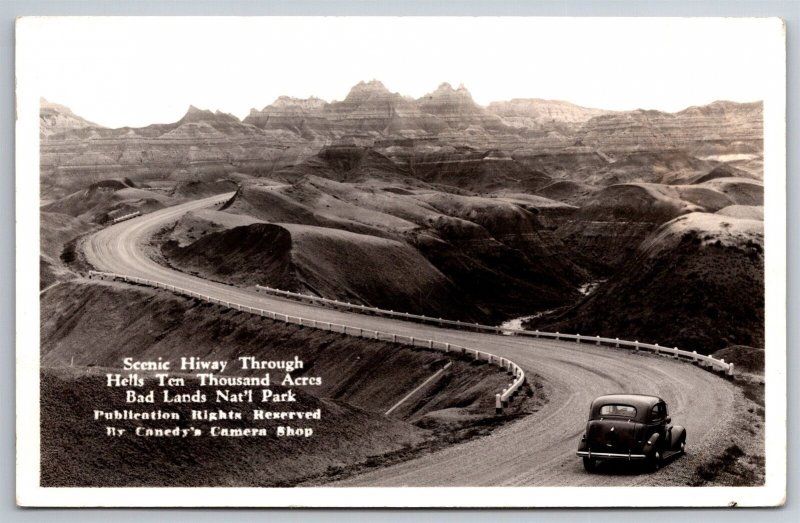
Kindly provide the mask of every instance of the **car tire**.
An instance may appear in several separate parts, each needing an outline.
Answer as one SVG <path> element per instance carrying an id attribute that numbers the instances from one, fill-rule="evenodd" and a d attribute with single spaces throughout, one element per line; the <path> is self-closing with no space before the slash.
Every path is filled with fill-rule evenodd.
<path id="1" fill-rule="evenodd" d="M 583 459 L 583 463 L 584 469 L 588 472 L 593 472 L 596 468 L 596 459 L 585 457 Z"/>
<path id="2" fill-rule="evenodd" d="M 660 451 L 656 450 L 653 454 L 649 461 L 649 467 L 652 472 L 656 472 L 661 468 L 662 456 Z"/>

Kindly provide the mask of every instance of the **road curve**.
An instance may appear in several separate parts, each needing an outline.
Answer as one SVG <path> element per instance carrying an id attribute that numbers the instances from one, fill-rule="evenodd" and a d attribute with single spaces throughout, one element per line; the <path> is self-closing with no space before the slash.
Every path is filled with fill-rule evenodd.
<path id="1" fill-rule="evenodd" d="M 523 368 L 527 374 L 541 377 L 549 402 L 538 412 L 495 430 L 491 435 L 447 448 L 409 461 L 356 476 L 336 485 L 341 486 L 610 486 L 669 484 L 671 477 L 688 477 L 690 465 L 686 458 L 679 459 L 655 474 L 619 473 L 586 474 L 575 454 L 592 398 L 602 394 L 623 392 L 655 394 L 667 400 L 673 420 L 687 428 L 689 453 L 712 452 L 729 431 L 737 393 L 733 384 L 690 364 L 652 355 L 634 354 L 627 350 L 556 341 L 467 332 L 320 308 L 201 279 L 160 265 L 148 257 L 143 246 L 151 235 L 188 211 L 211 206 L 225 194 L 164 209 L 108 227 L 87 238 L 84 249 L 88 262 L 99 270 L 140 277 L 190 289 L 219 299 L 321 321 L 338 323 L 467 346 L 509 358 Z"/>

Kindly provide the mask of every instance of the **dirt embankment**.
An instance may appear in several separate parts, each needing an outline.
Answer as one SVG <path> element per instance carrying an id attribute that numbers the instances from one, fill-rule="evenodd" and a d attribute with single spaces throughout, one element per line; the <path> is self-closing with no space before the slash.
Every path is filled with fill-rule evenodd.
<path id="1" fill-rule="evenodd" d="M 115 218 L 137 211 L 144 213 L 159 209 L 174 204 L 175 200 L 160 193 L 127 185 L 116 180 L 106 180 L 89 185 L 86 189 L 80 190 L 48 204 L 41 209 L 44 211 L 65 214 L 98 224 L 108 223 Z"/>
<path id="2" fill-rule="evenodd" d="M 638 247 L 647 236 L 669 220 L 694 212 L 719 213 L 735 217 L 759 219 L 756 207 L 763 203 L 763 185 L 759 181 L 747 178 L 728 178 L 711 178 L 703 182 L 685 185 L 668 185 L 652 183 L 628 183 L 609 186 L 596 193 L 593 198 L 583 202 L 579 211 L 558 221 L 559 225 L 554 233 L 567 248 L 561 253 L 596 276 L 607 276 L 619 271 L 633 258 Z"/>
<path id="3" fill-rule="evenodd" d="M 94 421 L 94 410 L 126 409 L 124 389 L 105 387 L 105 374 L 67 367 L 54 369 L 43 369 L 41 377 L 42 409 L 42 485 L 51 487 L 220 486 L 272 487 L 290 485 L 310 474 L 326 472 L 328 467 L 336 467 L 354 460 L 358 461 L 393 450 L 416 445 L 424 441 L 428 432 L 403 422 L 377 416 L 372 413 L 340 401 L 316 398 L 299 392 L 291 409 L 304 412 L 322 408 L 321 420 L 304 420 L 301 426 L 313 429 L 315 434 L 311 438 L 243 437 L 236 438 L 212 437 L 177 438 L 111 437 L 105 435 L 105 421 Z M 182 404 L 167 409 L 179 414 L 182 421 L 112 422 L 108 424 L 131 431 L 138 425 L 164 429 L 201 425 L 190 420 L 192 405 Z M 221 427 L 259 427 L 264 422 L 218 422 Z M 181 391 L 172 388 L 173 395 Z"/>
<path id="4" fill-rule="evenodd" d="M 184 247 L 179 247 L 180 237 L 164 244 L 162 253 L 172 266 L 185 272 L 197 274 L 204 278 L 245 286 L 264 285 L 290 291 L 305 292 L 386 309 L 440 316 L 485 320 L 487 316 L 416 250 L 402 242 L 339 230 L 305 225 L 254 223 L 201 235 L 199 239 Z M 176 229 L 185 229 L 185 218 L 177 224 Z M 206 224 L 201 221 L 194 226 L 201 230 Z"/>
<path id="5" fill-rule="evenodd" d="M 445 358 L 441 353 L 302 328 L 175 296 L 170 293 L 115 284 L 75 282 L 55 287 L 42 298 L 42 471 L 44 483 L 51 486 L 136 486 L 174 485 L 199 486 L 271 486 L 290 485 L 313 478 L 317 481 L 365 466 L 411 458 L 421 449 L 486 434 L 495 426 L 524 412 L 527 401 L 516 402 L 515 410 L 497 419 L 493 414 L 494 393 L 505 385 L 509 377 L 495 368 L 465 360 Z M 238 357 L 251 355 L 263 360 L 301 358 L 307 365 L 292 376 L 321 376 L 322 386 L 294 389 L 299 399 L 289 410 L 323 410 L 322 420 L 314 422 L 315 436 L 307 439 L 237 438 L 111 438 L 104 435 L 102 422 L 91 421 L 94 409 L 127 409 L 121 391 L 103 386 L 106 368 L 120 368 L 123 358 L 178 360 L 183 357 L 225 360 L 238 369 Z M 452 364 L 388 418 L 383 413 L 447 364 Z M 186 414 L 180 421 L 157 422 L 171 426 L 191 424 L 187 419 L 189 407 L 172 409 Z M 244 415 L 246 426 L 256 423 Z"/>
<path id="6" fill-rule="evenodd" d="M 463 196 L 409 186 L 399 193 L 397 187 L 376 181 L 372 184 L 346 184 L 309 176 L 290 185 L 245 185 L 224 211 L 228 218 L 200 216 L 182 219 L 171 234 L 182 251 L 165 251 L 166 257 L 175 259 L 174 267 L 217 279 L 238 279 L 238 283 L 283 283 L 327 297 L 390 309 L 485 323 L 497 322 L 537 310 L 566 305 L 579 294 L 574 289 L 589 276 L 561 254 L 562 244 L 552 233 L 551 214 L 575 211 L 572 207 L 531 195 L 514 195 L 492 198 Z M 265 222 L 288 230 L 291 242 L 277 242 L 274 249 L 257 237 L 267 226 L 252 222 Z M 292 279 L 287 279 L 285 264 L 274 265 L 273 254 L 283 248 L 290 249 Z M 240 236 L 265 247 L 256 254 L 245 244 L 232 245 L 233 239 Z M 249 228 L 228 231 L 202 223 L 210 220 L 231 230 L 239 224 Z M 271 258 L 259 264 L 257 258 Z M 237 225 L 231 216 L 241 218 Z"/>
<path id="7" fill-rule="evenodd" d="M 74 278 L 75 274 L 70 266 L 75 256 L 73 239 L 92 230 L 96 226 L 81 219 L 63 214 L 41 211 L 40 216 L 40 290 L 56 283 Z"/>
<path id="8" fill-rule="evenodd" d="M 210 196 L 236 191 L 238 187 L 236 181 L 229 179 L 220 179 L 212 181 L 199 181 L 195 180 L 189 181 L 183 181 L 176 183 L 170 192 L 171 197 L 181 199 L 198 199 Z"/>
<path id="9" fill-rule="evenodd" d="M 531 322 L 529 326 L 546 330 L 636 339 L 671 347 L 675 346 L 705 354 L 733 345 L 764 347 L 764 280 L 763 223 L 753 220 L 745 220 L 709 213 L 692 213 L 665 224 L 644 241 L 637 252 L 620 271 L 594 293 L 557 317 Z"/>

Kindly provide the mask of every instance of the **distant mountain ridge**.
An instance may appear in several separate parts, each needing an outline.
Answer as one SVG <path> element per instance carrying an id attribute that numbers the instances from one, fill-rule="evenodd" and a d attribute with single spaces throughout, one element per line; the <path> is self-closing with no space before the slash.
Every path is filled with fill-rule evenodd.
<path id="1" fill-rule="evenodd" d="M 98 125 L 74 114 L 68 107 L 58 104 L 50 102 L 44 98 L 40 98 L 40 127 L 43 137 L 62 132 L 66 132 L 73 129 L 80 129 L 90 127 L 99 127 Z"/>
<path id="2" fill-rule="evenodd" d="M 190 107 L 182 118 L 175 123 L 110 129 L 85 120 L 66 107 L 43 100 L 40 113 L 41 169 L 43 179 L 55 180 L 56 185 L 67 186 L 73 176 L 149 176 L 194 179 L 200 173 L 265 173 L 297 162 L 330 145 L 372 147 L 393 160 L 403 163 L 420 154 L 445 152 L 464 147 L 477 151 L 501 150 L 517 159 L 535 158 L 544 154 L 595 154 L 612 163 L 616 155 L 633 152 L 682 149 L 696 156 L 761 153 L 763 132 L 762 103 L 717 102 L 672 113 L 650 110 L 616 112 L 578 106 L 569 102 L 534 99 L 517 99 L 480 106 L 463 85 L 455 88 L 446 82 L 418 99 L 392 92 L 377 80 L 355 84 L 343 101 L 328 102 L 314 97 L 302 99 L 282 96 L 261 110 L 253 109 L 243 121 L 231 114 Z"/>
<path id="3" fill-rule="evenodd" d="M 361 131 L 385 135 L 406 130 L 434 132 L 449 128 L 466 128 L 472 125 L 482 125 L 498 130 L 512 132 L 516 129 L 529 129 L 545 127 L 549 124 L 584 124 L 600 116 L 583 134 L 588 135 L 597 128 L 612 127 L 620 121 L 632 120 L 636 121 L 647 115 L 680 121 L 689 118 L 715 118 L 721 122 L 734 123 L 738 115 L 750 116 L 753 121 L 761 119 L 762 102 L 743 103 L 719 101 L 703 106 L 693 106 L 675 113 L 638 109 L 630 111 L 616 111 L 584 107 L 565 101 L 530 98 L 518 98 L 507 101 L 495 101 L 484 107 L 475 103 L 469 91 L 462 84 L 456 89 L 446 82 L 430 93 L 416 99 L 391 92 L 378 79 L 354 85 L 343 101 L 327 102 L 317 97 L 301 98 L 282 96 L 260 110 L 255 108 L 242 120 L 231 114 L 200 109 L 192 105 L 176 124 L 204 121 L 215 123 L 248 124 L 261 129 L 288 129 L 298 132 L 305 125 L 318 121 L 322 131 L 333 133 L 320 122 L 338 124 L 346 131 Z M 90 127 L 100 129 L 106 129 L 76 115 L 68 108 L 42 99 L 42 135 L 51 136 L 59 132 Z M 412 125 L 391 126 L 391 120 L 422 119 L 417 129 Z M 373 125 L 378 121 L 385 123 L 384 127 Z M 167 127 L 173 124 L 155 125 L 159 127 Z"/>

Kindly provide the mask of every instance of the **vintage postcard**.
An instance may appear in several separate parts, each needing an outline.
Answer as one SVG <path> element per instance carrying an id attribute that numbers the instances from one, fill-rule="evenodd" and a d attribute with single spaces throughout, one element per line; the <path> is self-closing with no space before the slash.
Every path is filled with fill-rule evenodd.
<path id="1" fill-rule="evenodd" d="M 23 17 L 17 21 L 17 500 L 23 506 L 450 507 L 768 506 L 783 504 L 786 496 L 785 37 L 781 19 L 719 18 L 267 17 L 247 18 Z"/>

